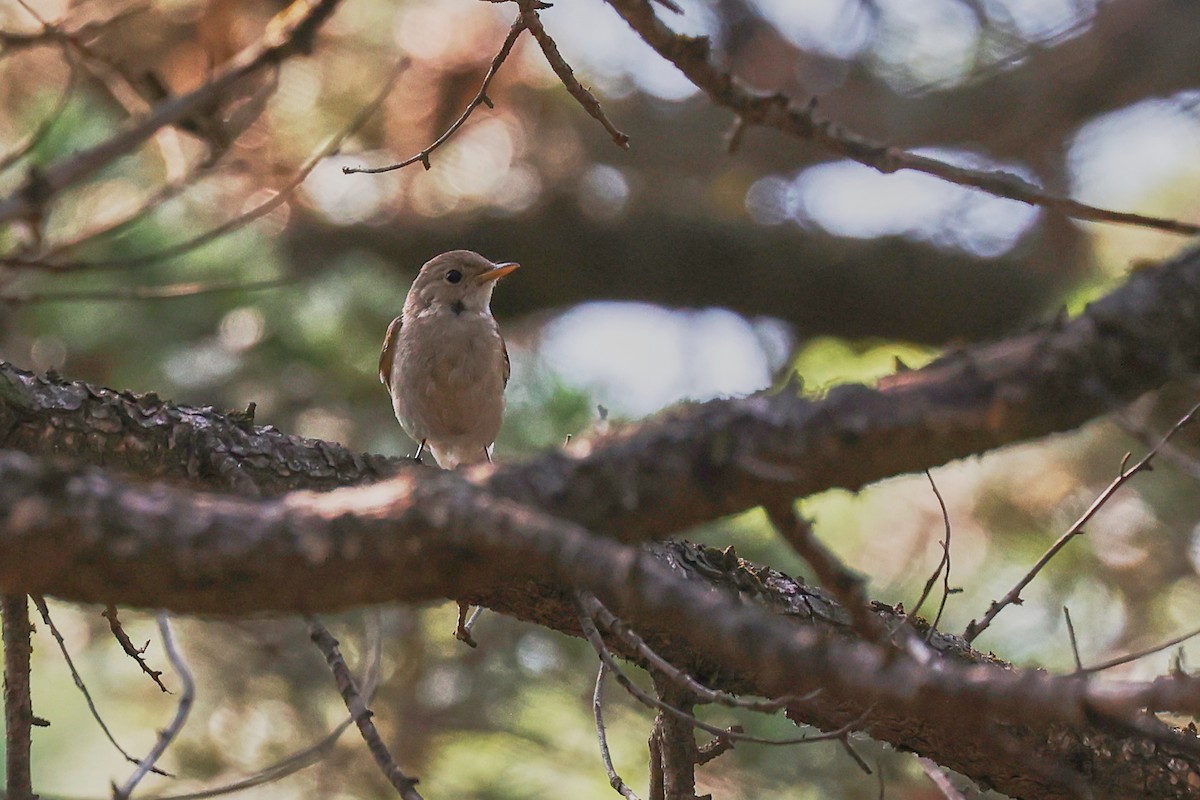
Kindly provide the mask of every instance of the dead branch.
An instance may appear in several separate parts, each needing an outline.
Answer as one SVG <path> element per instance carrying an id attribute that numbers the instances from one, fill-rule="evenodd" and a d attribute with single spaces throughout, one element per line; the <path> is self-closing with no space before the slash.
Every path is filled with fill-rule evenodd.
<path id="1" fill-rule="evenodd" d="M 592 701 L 593 713 L 602 759 L 612 788 L 628 800 L 640 800 L 634 791 L 627 785 L 616 771 L 613 764 L 607 741 L 606 730 L 603 718 L 603 684 L 608 668 L 605 663 L 601 662 L 597 675 Z"/>
<path id="2" fill-rule="evenodd" d="M 951 543 L 952 529 L 945 501 L 929 470 L 925 470 L 925 474 L 937 501 L 943 521 L 944 537 L 941 543 L 943 554 L 936 567 L 924 586 L 922 592 L 910 613 L 910 617 L 916 617 L 931 591 L 938 578 L 942 577 L 943 587 L 942 598 L 933 621 L 930 626 L 930 632 L 938 628 L 949 596 L 956 591 L 950 587 L 949 581 L 951 566 Z"/>
<path id="3" fill-rule="evenodd" d="M 148 800 L 199 800 L 231 794 L 277 781 L 311 765 L 328 756 L 342 735 L 354 722 L 353 717 L 347 717 L 323 737 L 310 745 L 286 756 L 274 763 L 246 776 L 230 782 L 193 792 L 178 794 L 155 795 Z M 379 682 L 382 657 L 382 636 L 378 608 L 368 618 L 368 628 L 365 638 L 365 648 L 368 652 L 360 683 L 362 697 L 367 704 L 373 699 Z"/>
<path id="4" fill-rule="evenodd" d="M 195 698 L 195 681 L 186 660 L 176 644 L 169 616 L 166 612 L 158 612 L 157 621 L 163 648 L 182 685 L 175 713 L 170 723 L 159 732 L 158 739 L 148 755 L 138 763 L 137 768 L 122 787 L 113 791 L 114 800 L 127 800 L 145 775 L 152 771 L 157 761 L 181 732 L 187 720 Z"/>
<path id="5" fill-rule="evenodd" d="M 958 185 L 976 188 L 996 196 L 1052 210 L 1075 219 L 1132 225 L 1185 235 L 1200 234 L 1200 225 L 1183 221 L 1100 208 L 1051 194 L 1018 175 L 1000 170 L 975 170 L 874 141 L 817 116 L 815 102 L 800 106 L 782 94 L 767 95 L 753 92 L 712 63 L 708 38 L 678 35 L 658 19 L 649 0 L 607 0 L 617 13 L 660 55 L 680 69 L 714 104 L 734 111 L 739 121 L 731 145 L 741 139 L 738 129 L 753 125 L 773 128 L 801 140 L 815 142 L 828 150 L 886 174 L 906 169 L 922 172 Z"/>
<path id="6" fill-rule="evenodd" d="M 406 776 L 388 750 L 372 720 L 373 713 L 358 688 L 339 648 L 339 643 L 319 620 L 310 616 L 308 623 L 310 638 L 326 658 L 327 663 L 334 676 L 339 691 L 372 756 L 388 781 L 396 790 L 403 800 L 424 800 L 416 789 L 417 779 Z"/>
<path id="7" fill-rule="evenodd" d="M 161 679 L 162 672 L 151 668 L 145 660 L 144 655 L 149 643 L 139 648 L 131 640 L 120 621 L 118 609 L 111 602 L 101 614 L 108 622 L 111 632 L 125 653 L 137 663 L 142 672 L 150 677 L 163 693 L 170 693 Z"/>
<path id="8" fill-rule="evenodd" d="M 814 571 L 820 584 L 833 594 L 842 607 L 850 613 L 857 631 L 867 639 L 879 641 L 887 639 L 887 631 L 869 608 L 864 579 L 844 565 L 815 535 L 808 520 L 803 519 L 796 511 L 792 501 L 772 505 L 765 508 L 768 518 L 778 534 L 805 560 Z"/>
<path id="9" fill-rule="evenodd" d="M 492 61 L 479 89 L 460 116 L 432 143 L 416 154 L 398 163 L 383 167 L 372 168 L 360 167 L 343 167 L 343 174 L 377 174 L 396 170 L 420 162 L 426 170 L 431 169 L 430 155 L 443 145 L 463 126 L 478 107 L 486 104 L 490 109 L 494 106 L 488 94 L 490 86 L 500 68 L 507 59 L 517 39 L 526 28 L 524 17 L 518 16 L 512 25 L 500 49 Z"/>
<path id="10" fill-rule="evenodd" d="M 43 170 L 32 172 L 19 190 L 5 199 L 0 199 L 0 223 L 37 216 L 41 209 L 59 192 L 85 179 L 109 163 L 129 153 L 160 129 L 177 122 L 218 98 L 237 82 L 259 70 L 279 63 L 291 56 L 309 51 L 317 29 L 335 10 L 341 0 L 295 0 L 292 4 L 273 18 L 259 41 L 239 53 L 201 86 L 189 93 L 160 103 L 146 117 L 100 144 L 69 157 Z"/>
<path id="11" fill-rule="evenodd" d="M 13 800 L 37 800 L 32 789 L 31 766 L 31 734 L 33 722 L 30 687 L 30 667 L 32 627 L 29 620 L 27 598 L 24 594 L 5 594 L 0 600 L 0 612 L 3 629 L 4 673 L 4 685 L 6 768 L 6 798 Z"/>
<path id="12" fill-rule="evenodd" d="M 603 110 L 599 102 L 591 92 L 580 84 L 573 70 L 560 53 L 555 42 L 543 25 L 538 14 L 538 9 L 548 7 L 537 0 L 516 0 L 521 9 L 521 18 L 528 29 L 538 43 L 548 63 L 565 88 L 587 113 L 599 122 L 617 146 L 625 149 L 629 149 L 629 136 L 615 127 Z"/>
<path id="13" fill-rule="evenodd" d="M 1065 545 L 1084 532 L 1084 527 L 1118 490 L 1136 474 L 1151 469 L 1151 462 L 1161 447 L 1166 445 L 1177 432 L 1192 422 L 1200 411 L 1200 403 L 1193 407 L 1169 429 L 1158 444 L 1133 466 L 1127 466 L 1129 453 L 1122 462 L 1118 474 L 1068 530 L 1046 551 L 1014 587 L 1007 592 L 999 601 L 993 601 L 979 621 L 972 619 L 963 635 L 968 642 L 972 642 L 981 633 L 988 628 L 997 615 L 1005 608 L 1020 601 L 1020 594 Z"/>
<path id="14" fill-rule="evenodd" d="M 354 116 L 341 130 L 327 138 L 277 192 L 263 202 L 203 233 L 155 252 L 101 260 L 72 261 L 37 259 L 10 259 L 5 262 L 12 267 L 45 269 L 57 273 L 90 269 L 134 268 L 177 258 L 226 236 L 265 216 L 286 203 L 322 160 L 337 152 L 344 141 L 362 127 L 384 101 L 401 73 L 408 67 L 409 62 L 403 59 L 391 70 L 382 87 L 373 99 L 362 106 Z M 78 241 L 58 249 L 77 246 Z"/>
<path id="15" fill-rule="evenodd" d="M 51 618 L 48 607 L 41 596 L 33 596 L 33 601 L 43 621 L 55 640 L 76 686 L 84 697 L 90 713 L 102 730 L 105 736 L 117 751 L 131 764 L 140 765 L 139 760 L 130 755 L 117 741 L 96 706 L 91 694 L 76 667 L 61 633 Z M 165 771 L 152 767 L 150 771 L 159 775 L 174 777 Z"/>

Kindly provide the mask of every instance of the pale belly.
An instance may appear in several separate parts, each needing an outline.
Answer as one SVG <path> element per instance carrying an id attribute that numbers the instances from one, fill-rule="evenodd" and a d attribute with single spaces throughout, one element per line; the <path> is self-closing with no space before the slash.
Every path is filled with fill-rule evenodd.
<path id="1" fill-rule="evenodd" d="M 450 320 L 451 324 L 439 326 L 442 335 L 436 338 L 420 335 L 421 320 L 402 333 L 398 356 L 393 365 L 392 385 L 398 389 L 392 394 L 395 413 L 405 431 L 416 441 L 426 441 L 440 465 L 450 467 L 464 463 L 475 463 L 487 460 L 487 449 L 495 440 L 500 428 L 504 409 L 504 356 L 497 327 L 490 317 L 476 317 Z"/>

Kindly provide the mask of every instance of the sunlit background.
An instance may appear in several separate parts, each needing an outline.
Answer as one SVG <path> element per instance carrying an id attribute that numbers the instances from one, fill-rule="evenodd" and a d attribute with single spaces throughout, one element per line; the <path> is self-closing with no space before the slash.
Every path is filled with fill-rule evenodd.
<path id="1" fill-rule="evenodd" d="M 474 116 L 430 161 L 384 175 L 343 175 L 342 166 L 381 166 L 420 152 L 466 108 L 509 28 L 516 8 L 466 0 L 346 0 L 318 35 L 315 52 L 243 87 L 208 118 L 169 130 L 55 200 L 41 224 L 0 227 L 1 357 L 25 368 L 229 410 L 257 404 L 257 423 L 393 456 L 412 452 L 375 374 L 381 338 L 423 260 L 458 246 L 524 265 L 498 288 L 493 306 L 508 339 L 514 369 L 497 459 L 519 460 L 684 402 L 743 395 L 776 385 L 794 369 L 809 394 L 924 363 L 946 349 L 1020 330 L 1111 290 L 1138 264 L 1176 252 L 1180 238 L 1120 227 L 1078 223 L 915 173 L 883 175 L 777 133 L 749 130 L 735 155 L 725 150 L 732 119 L 654 54 L 602 0 L 562 0 L 541 15 L 564 55 L 633 144 L 623 152 L 562 88 L 531 39 L 522 37 Z M 1150 0 L 680 0 L 684 14 L 656 11 L 678 31 L 711 36 L 718 57 L 754 88 L 818 100 L 818 113 L 863 134 L 962 166 L 1005 170 L 1090 204 L 1193 220 L 1198 216 L 1197 11 Z M 589 706 L 595 659 L 580 642 L 491 614 L 480 623 L 478 651 L 453 640 L 454 607 L 383 609 L 385 640 L 376 722 L 429 798 L 600 798 L 612 796 L 596 747 Z M 41 20 L 87 31 L 77 46 L 54 40 L 0 50 L 0 155 L 37 136 L 29 153 L 0 170 L 0 198 L 18 189 L 33 167 L 51 165 L 109 136 L 160 96 L 193 90 L 211 69 L 254 41 L 281 2 L 226 0 L 71 2 L 0 3 L 0 30 L 36 34 Z M 1073 666 L 1062 610 L 1069 606 L 1085 663 L 1154 642 L 1200 622 L 1198 465 L 1182 439 L 1159 469 L 1128 486 L 977 644 L 1021 665 Z M 953 525 L 953 585 L 943 627 L 957 631 L 1009 587 L 1115 474 L 1123 453 L 1167 427 L 1196 390 L 1177 386 L 1111 422 L 934 470 Z M 153 778 L 150 791 L 173 794 L 237 779 L 319 738 L 342 717 L 341 700 L 299 620 L 179 623 L 202 689 L 189 729 L 163 762 L 180 779 Z M 944 522 L 924 475 L 804 501 L 821 537 L 869 579 L 872 597 L 911 606 L 939 557 Z M 34 707 L 53 727 L 35 732 L 35 785 L 45 796 L 102 797 L 129 769 L 101 736 L 45 630 L 38 630 Z M 835 743 L 786 750 L 743 745 L 699 771 L 702 789 L 718 798 L 878 798 L 880 780 L 862 773 Z M 127 749 L 144 753 L 174 708 L 115 646 L 95 608 L 52 607 L 103 713 Z M 241 795 L 260 798 L 390 796 L 361 742 L 348 733 L 323 763 Z M 383 88 L 400 57 L 411 59 L 371 118 L 268 213 L 232 233 L 168 258 L 155 255 L 271 200 Z M 610 744 L 625 780 L 644 789 L 651 714 L 609 687 Z M 797 575 L 806 570 L 754 513 L 691 534 Z M 938 796 L 911 757 L 863 740 L 857 745 L 893 799 Z M 276 287 L 151 300 L 55 300 L 54 293 L 278 279 Z M 362 657 L 363 614 L 332 622 L 352 660 Z M 151 622 L 128 611 L 134 641 L 151 640 L 148 659 L 165 666 Z M 1144 677 L 1165 672 L 1174 651 L 1139 661 L 1118 674 Z M 757 732 L 787 734 L 785 720 L 739 720 Z M 49 259 L 60 271 L 13 265 L 12 257 Z"/>

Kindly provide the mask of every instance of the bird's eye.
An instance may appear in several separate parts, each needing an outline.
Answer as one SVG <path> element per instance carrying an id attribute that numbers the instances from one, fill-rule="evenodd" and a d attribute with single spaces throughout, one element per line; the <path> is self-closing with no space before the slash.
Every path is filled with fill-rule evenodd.
<path id="1" fill-rule="evenodd" d="M 461 281 L 463 276 L 460 270 L 452 269 L 446 275 L 446 281 L 452 284 L 456 284 Z"/>

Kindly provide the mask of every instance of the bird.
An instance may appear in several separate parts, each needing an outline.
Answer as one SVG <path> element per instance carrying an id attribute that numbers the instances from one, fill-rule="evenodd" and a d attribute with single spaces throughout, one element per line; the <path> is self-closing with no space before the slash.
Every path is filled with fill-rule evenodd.
<path id="1" fill-rule="evenodd" d="M 491 461 L 492 448 L 500 428 L 505 407 L 504 393 L 511 371 L 506 345 L 489 307 L 496 282 L 520 267 L 516 262 L 495 263 L 471 250 L 455 250 L 437 255 L 422 266 L 407 295 L 401 315 L 389 323 L 379 362 L 380 379 L 390 393 L 395 414 L 405 432 L 418 444 L 415 460 L 427 449 L 440 467 L 447 469 Z"/>

